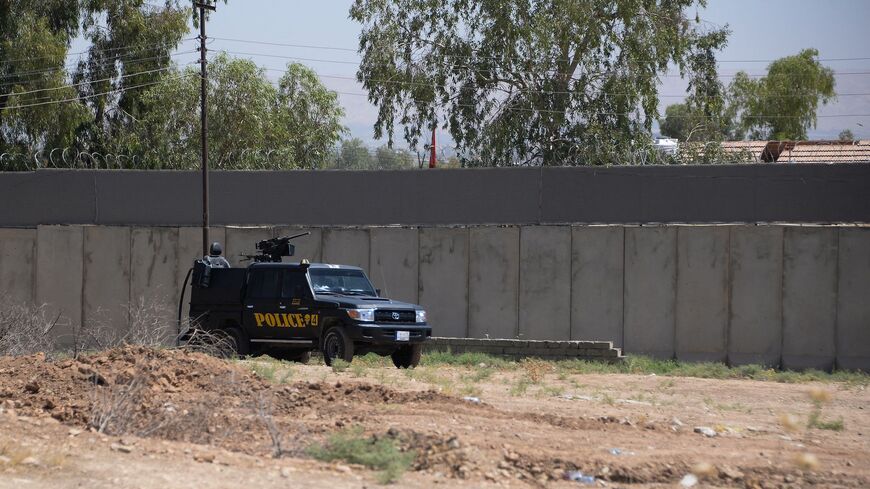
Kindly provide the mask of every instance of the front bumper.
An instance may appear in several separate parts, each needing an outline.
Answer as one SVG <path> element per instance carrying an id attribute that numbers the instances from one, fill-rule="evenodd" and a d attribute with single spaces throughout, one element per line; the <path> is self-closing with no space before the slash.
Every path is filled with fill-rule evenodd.
<path id="1" fill-rule="evenodd" d="M 347 329 L 350 336 L 355 342 L 360 342 L 372 344 L 408 344 L 421 343 L 427 340 L 431 335 L 431 327 L 427 324 L 364 323 L 355 322 L 353 326 Z M 397 332 L 401 331 L 408 332 L 408 341 L 397 341 Z"/>

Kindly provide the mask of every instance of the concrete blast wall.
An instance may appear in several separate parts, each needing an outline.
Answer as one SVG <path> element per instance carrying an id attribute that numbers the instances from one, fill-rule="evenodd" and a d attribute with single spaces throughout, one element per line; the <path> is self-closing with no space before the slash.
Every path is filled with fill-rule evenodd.
<path id="1" fill-rule="evenodd" d="M 211 239 L 225 243 L 226 256 L 237 265 L 241 253 L 252 253 L 255 240 L 307 231 L 312 234 L 296 240 L 297 258 L 362 265 L 386 296 L 425 305 L 437 336 L 457 337 L 611 341 L 627 353 L 694 361 L 725 361 L 735 364 L 758 363 L 791 367 L 870 369 L 870 228 L 760 225 L 680 226 L 493 225 L 464 227 L 246 227 L 213 227 Z M 0 293 L 5 301 L 44 303 L 63 318 L 56 331 L 62 344 L 71 344 L 77 325 L 99 321 L 122 328 L 131 323 L 131 306 L 147 304 L 161 311 L 171 326 L 182 281 L 193 260 L 202 253 L 201 229 L 189 227 L 48 226 L 31 229 L 0 229 Z"/>

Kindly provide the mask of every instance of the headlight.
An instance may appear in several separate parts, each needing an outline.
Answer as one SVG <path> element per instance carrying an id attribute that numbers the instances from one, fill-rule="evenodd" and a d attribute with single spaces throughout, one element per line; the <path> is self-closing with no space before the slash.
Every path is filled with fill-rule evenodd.
<path id="1" fill-rule="evenodd" d="M 373 322 L 374 320 L 374 309 L 348 309 L 347 312 L 349 316 L 353 319 L 360 321 Z"/>
<path id="2" fill-rule="evenodd" d="M 425 310 L 417 310 L 416 313 L 416 322 L 419 323 L 425 323 L 427 320 L 427 315 Z"/>

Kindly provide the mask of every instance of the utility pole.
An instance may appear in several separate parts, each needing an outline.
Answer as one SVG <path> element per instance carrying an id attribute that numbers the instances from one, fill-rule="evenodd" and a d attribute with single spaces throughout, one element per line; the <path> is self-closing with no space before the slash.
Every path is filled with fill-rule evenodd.
<path id="1" fill-rule="evenodd" d="M 200 8 L 200 34 L 201 92 L 201 159 L 203 210 L 202 220 L 203 256 L 208 255 L 209 251 L 209 189 L 208 166 L 208 152 L 207 133 L 208 129 L 207 106 L 207 78 L 206 15 L 206 10 L 215 11 L 217 7 L 204 3 L 208 0 L 194 2 L 195 7 Z"/>

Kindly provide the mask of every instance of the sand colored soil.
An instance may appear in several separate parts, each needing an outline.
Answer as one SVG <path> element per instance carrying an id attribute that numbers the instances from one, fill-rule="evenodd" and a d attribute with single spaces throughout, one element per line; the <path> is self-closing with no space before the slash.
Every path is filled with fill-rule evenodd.
<path id="1" fill-rule="evenodd" d="M 545 373 L 520 389 L 525 374 L 520 370 L 497 371 L 472 381 L 476 369 L 424 367 L 411 374 L 387 367 L 371 367 L 338 373 L 321 366 L 268 362 L 276 371 L 269 381 L 252 372 L 254 361 L 228 361 L 193 352 L 126 347 L 72 360 L 47 360 L 43 355 L 0 359 L 0 487 L 256 487 L 373 487 L 376 475 L 360 466 L 312 461 L 304 449 L 336 431 L 357 426 L 368 436 L 389 438 L 416 457 L 411 469 L 396 485 L 400 487 L 451 486 L 470 487 L 579 487 L 582 483 L 564 479 L 576 470 L 596 478 L 595 485 L 611 487 L 674 487 L 686 474 L 695 472 L 700 487 L 870 487 L 870 397 L 864 385 L 824 384 L 784 384 L 745 380 L 716 380 L 628 375 L 572 375 Z M 842 431 L 806 427 L 815 407 L 809 395 L 822 393 L 821 421 L 842 421 Z M 695 432 L 701 426 L 713 429 L 714 437 Z M 463 400 L 470 392 L 481 401 Z"/>

